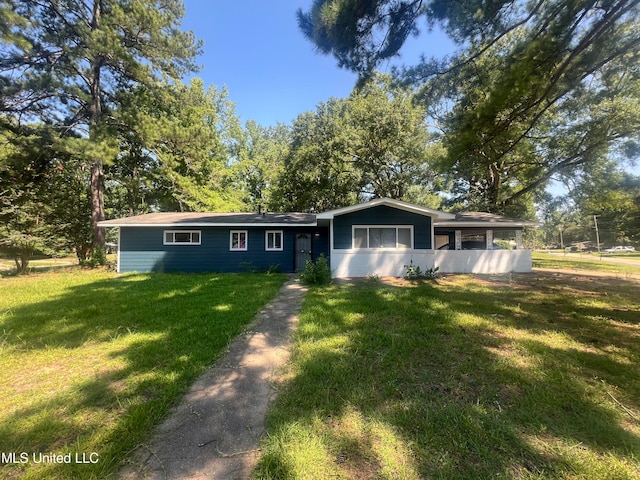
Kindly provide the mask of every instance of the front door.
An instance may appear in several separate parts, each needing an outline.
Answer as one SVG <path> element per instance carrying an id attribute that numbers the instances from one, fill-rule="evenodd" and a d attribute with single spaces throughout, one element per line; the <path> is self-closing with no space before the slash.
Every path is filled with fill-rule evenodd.
<path id="1" fill-rule="evenodd" d="M 311 260 L 311 234 L 296 234 L 295 251 L 295 270 L 300 271 L 304 269 L 306 264 L 306 260 Z"/>

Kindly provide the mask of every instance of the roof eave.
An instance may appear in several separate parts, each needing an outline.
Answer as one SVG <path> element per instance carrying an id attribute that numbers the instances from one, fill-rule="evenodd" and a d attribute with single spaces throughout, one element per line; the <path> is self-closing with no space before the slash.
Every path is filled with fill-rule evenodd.
<path id="1" fill-rule="evenodd" d="M 323 220 L 330 220 L 337 216 L 355 212 L 382 205 L 389 206 L 413 213 L 444 219 L 451 219 L 455 218 L 455 214 L 450 214 L 436 210 L 411 204 L 398 200 L 387 198 L 379 198 L 367 202 L 352 206 L 345 207 L 317 214 L 316 218 Z"/>
<path id="2" fill-rule="evenodd" d="M 121 223 L 109 221 L 104 221 L 97 224 L 100 227 L 161 227 L 165 228 L 178 227 L 239 227 L 274 227 L 316 227 L 318 222 L 296 223 L 269 223 L 265 222 L 251 223 L 246 222 L 242 223 L 212 223 L 196 222 L 152 223 Z"/>

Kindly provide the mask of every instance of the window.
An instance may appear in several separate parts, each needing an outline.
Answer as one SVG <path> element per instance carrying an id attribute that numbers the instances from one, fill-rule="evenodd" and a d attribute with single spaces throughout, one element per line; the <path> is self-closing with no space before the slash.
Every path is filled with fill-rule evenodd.
<path id="1" fill-rule="evenodd" d="M 247 230 L 230 230 L 230 251 L 247 251 Z"/>
<path id="2" fill-rule="evenodd" d="M 411 226 L 353 226 L 353 249 L 375 249 L 379 248 L 396 249 L 412 248 L 413 231 Z"/>
<path id="3" fill-rule="evenodd" d="M 164 245 L 201 245 L 201 231 L 173 230 L 164 230 Z"/>
<path id="4" fill-rule="evenodd" d="M 266 251 L 283 251 L 283 231 L 279 230 L 280 231 L 266 231 L 265 246 Z"/>

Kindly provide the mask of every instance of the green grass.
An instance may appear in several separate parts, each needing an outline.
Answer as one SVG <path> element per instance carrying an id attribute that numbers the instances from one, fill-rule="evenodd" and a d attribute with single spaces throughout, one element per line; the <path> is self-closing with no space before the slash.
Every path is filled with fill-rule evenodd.
<path id="1" fill-rule="evenodd" d="M 581 257 L 573 256 L 553 255 L 541 252 L 533 252 L 533 268 L 540 268 L 567 269 L 587 270 L 626 274 L 640 274 L 640 267 L 636 267 L 607 262 L 606 257 L 601 260 L 598 255 L 585 254 Z M 628 255 L 616 255 L 616 258 L 622 258 Z M 627 256 L 633 258 L 638 258 L 631 255 Z"/>
<path id="2" fill-rule="evenodd" d="M 274 296 L 284 281 L 285 276 L 253 274 L 224 275 L 166 274 L 118 275 L 101 271 L 72 271 L 0 279 L 0 292 L 0 452 L 25 452 L 29 454 L 85 454 L 98 453 L 97 464 L 25 464 L 0 466 L 0 478 L 106 478 L 113 474 L 134 448 L 147 439 L 154 426 L 164 417 L 188 387 L 224 350 L 230 339 L 237 335 L 264 304 Z"/>
<path id="3" fill-rule="evenodd" d="M 29 263 L 29 271 L 41 271 L 51 269 L 55 269 L 66 268 L 72 265 L 78 265 L 78 260 L 76 256 L 66 256 L 68 257 L 52 258 L 44 258 L 31 260 Z M 16 268 L 14 260 L 10 258 L 4 258 L 0 257 L 0 277 L 4 276 L 15 275 Z"/>
<path id="4" fill-rule="evenodd" d="M 371 281 L 336 285 L 310 290 L 304 304 L 291 363 L 281 375 L 278 397 L 268 416 L 268 435 L 263 442 L 263 455 L 254 478 L 291 479 L 297 478 L 474 479 L 640 479 L 640 311 L 639 284 L 628 279 L 586 277 L 579 281 L 572 275 L 535 273 L 498 276 L 451 276 L 436 282 L 394 285 Z"/>

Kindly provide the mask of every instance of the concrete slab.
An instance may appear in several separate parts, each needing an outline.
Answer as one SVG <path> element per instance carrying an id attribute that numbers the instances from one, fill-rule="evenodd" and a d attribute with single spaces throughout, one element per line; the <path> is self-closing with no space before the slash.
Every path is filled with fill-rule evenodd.
<path id="1" fill-rule="evenodd" d="M 264 432 L 264 422 L 268 406 L 275 393 L 270 384 L 274 371 L 289 359 L 291 335 L 297 324 L 297 317 L 306 289 L 293 277 L 282 288 L 278 295 L 256 317 L 247 330 L 229 345 L 228 352 L 208 371 L 195 382 L 182 401 L 159 427 L 149 443 L 140 447 L 134 454 L 131 462 L 120 471 L 119 478 L 156 480 L 165 479 L 249 479 L 260 456 L 259 441 Z"/>

